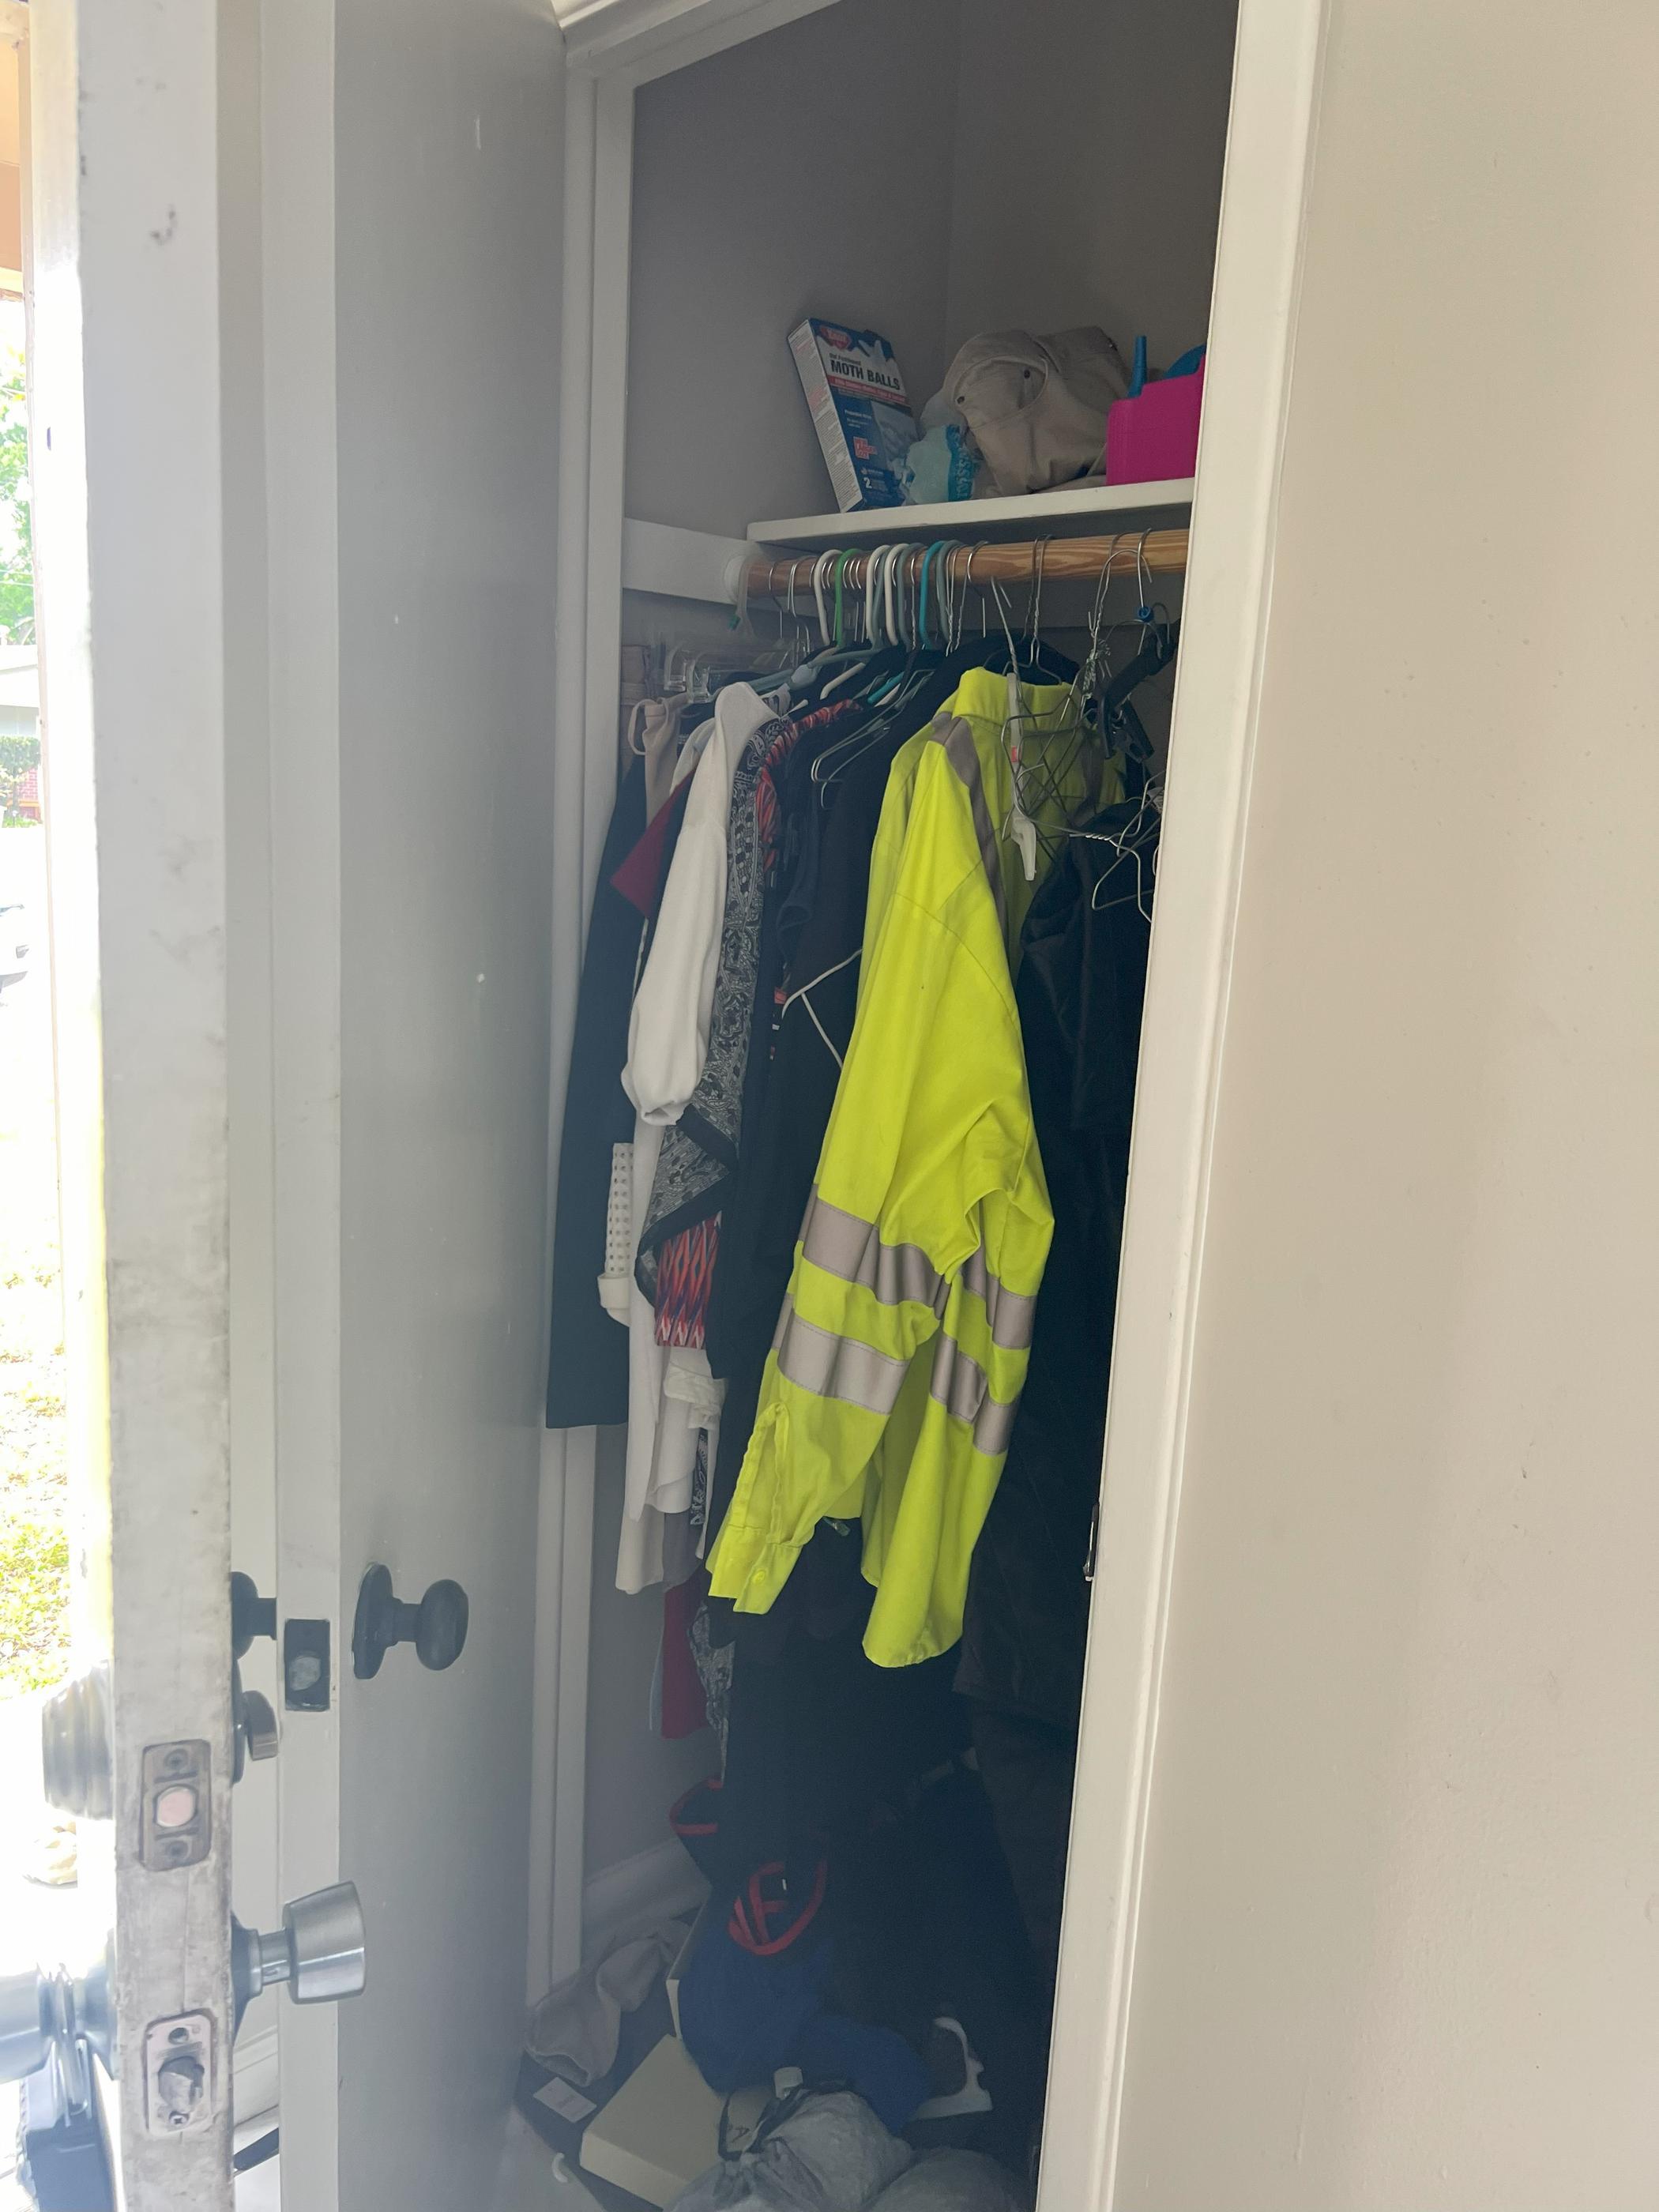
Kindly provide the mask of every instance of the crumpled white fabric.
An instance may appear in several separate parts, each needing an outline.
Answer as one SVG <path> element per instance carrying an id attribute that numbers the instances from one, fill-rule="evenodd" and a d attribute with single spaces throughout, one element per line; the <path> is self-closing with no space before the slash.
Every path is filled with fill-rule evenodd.
<path id="1" fill-rule="evenodd" d="M 703 1428 L 716 1429 L 726 1386 L 725 1381 L 713 1376 L 705 1351 L 691 1347 L 672 1348 L 663 1382 L 664 1397 L 686 1406 L 690 1417 Z"/>
<path id="2" fill-rule="evenodd" d="M 677 2197 L 668 2212 L 865 2212 L 879 2200 L 881 2192 L 909 2166 L 912 2154 L 907 2143 L 890 2133 L 863 2100 L 850 2093 L 831 2093 L 806 2098 L 792 2114 L 767 2132 L 765 2119 L 754 2147 L 722 2161 Z"/>
<path id="3" fill-rule="evenodd" d="M 617 2061 L 622 2016 L 638 2008 L 665 1975 L 685 1942 L 684 1924 L 671 1919 L 623 1941 L 599 1960 L 586 1964 L 550 1991 L 536 2008 L 525 2042 L 528 2054 L 579 2087 L 586 2088 L 606 2075 Z"/>

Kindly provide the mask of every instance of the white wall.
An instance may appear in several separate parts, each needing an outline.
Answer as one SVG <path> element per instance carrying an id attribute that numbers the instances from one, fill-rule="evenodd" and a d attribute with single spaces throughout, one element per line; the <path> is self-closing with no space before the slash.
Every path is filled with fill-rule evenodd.
<path id="1" fill-rule="evenodd" d="M 660 1590 L 628 1596 L 616 1588 L 615 1570 L 622 1511 L 623 1431 L 600 1431 L 598 1456 L 589 1688 L 585 1867 L 589 1878 L 668 1841 L 667 1810 L 689 1785 L 720 1768 L 719 1743 L 708 1729 L 674 1742 L 665 1741 L 650 1724 L 650 1698 L 661 1638 L 663 1601 Z"/>
<path id="2" fill-rule="evenodd" d="M 937 388 L 944 369 L 958 0 L 840 0 L 842 3 L 642 88 L 637 98 L 632 324 L 629 365 L 628 513 L 639 518 L 738 536 L 758 515 L 822 512 L 835 501 L 787 343 L 788 331 L 808 313 L 878 329 L 891 341 L 917 406 Z"/>
<path id="3" fill-rule="evenodd" d="M 1652 826 L 1659 816 L 1659 622 L 1652 520 L 1659 452 L 1649 368 L 1659 325 L 1650 212 L 1659 198 L 1659 16 L 1607 8 L 1581 40 L 1543 0 L 1518 0 L 1498 38 L 1481 0 L 1333 0 L 1243 894 L 1228 1026 L 1145 1893 L 1134 1969 L 1119 2205 L 1131 2212 L 1554 2212 L 1651 2206 L 1659 2160 L 1659 1516 L 1652 1418 L 1659 975 Z"/>
<path id="4" fill-rule="evenodd" d="M 757 514 L 821 511 L 835 503 L 786 338 L 807 313 L 878 327 L 891 339 L 919 403 L 936 387 L 942 371 L 959 0 L 842 0 L 842 4 L 641 88 L 636 107 L 626 505 L 631 516 L 738 536 Z M 718 1766 L 718 1747 L 707 1733 L 670 1745 L 650 1730 L 647 1702 L 661 1635 L 661 1594 L 625 1598 L 613 1586 L 623 1474 L 617 1439 L 602 1436 L 597 1470 L 585 1860 L 588 1878 L 666 1840 L 665 1812 L 687 1785 Z M 724 617 L 632 598 L 623 617 L 629 637 L 726 636 Z"/>
<path id="5" fill-rule="evenodd" d="M 1206 336 L 1231 82 L 1237 0 L 1048 0 L 1012 9 L 1007 0 L 964 0 L 946 336 L 950 351 L 981 330 L 1016 325 L 1044 331 L 1092 322 L 1109 331 L 1127 356 L 1137 331 L 1148 333 L 1152 364 L 1162 367 Z"/>
<path id="6" fill-rule="evenodd" d="M 1149 332 L 1154 364 L 1165 364 L 1206 331 L 1237 0 L 1168 0 L 1155 9 L 1083 0 L 842 0 L 841 4 L 641 89 L 637 104 L 627 508 L 641 518 L 738 535 L 757 515 L 821 511 L 831 495 L 784 338 L 796 320 L 812 312 L 880 328 L 893 340 L 917 407 L 936 390 L 956 347 L 979 330 L 1016 324 L 1042 331 L 1098 321 L 1127 349 L 1139 330 Z"/>
<path id="7" fill-rule="evenodd" d="M 340 2010 L 342 2212 L 456 2212 L 495 2167 L 523 2027 L 536 1519 L 543 1385 L 551 822 L 550 700 L 562 92 L 558 40 L 550 19 L 518 0 L 337 0 L 336 14 L 342 917 L 342 1417 L 346 1619 L 362 1566 L 383 1559 L 409 1599 L 442 1575 L 460 1579 L 474 1601 L 468 1649 L 451 1671 L 432 1674 L 400 1650 L 368 1684 L 342 1668 L 343 1869 L 363 1882 L 372 1953 L 367 1995 Z"/>

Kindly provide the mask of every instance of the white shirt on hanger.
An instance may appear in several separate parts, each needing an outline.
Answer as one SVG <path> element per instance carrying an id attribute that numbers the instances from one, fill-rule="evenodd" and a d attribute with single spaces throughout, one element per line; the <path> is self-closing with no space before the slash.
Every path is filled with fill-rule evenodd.
<path id="1" fill-rule="evenodd" d="M 726 897 L 728 818 L 736 768 L 749 741 L 778 711 L 744 684 L 721 690 L 693 782 L 663 894 L 652 945 L 634 1001 L 623 1086 L 637 1109 L 634 1152 L 632 1255 L 636 1257 L 665 1129 L 677 1121 L 696 1090 L 706 1059 Z M 635 1593 L 662 1579 L 664 1519 L 690 1508 L 698 1436 L 708 1432 L 712 1461 L 721 1387 L 710 1377 L 705 1352 L 659 1345 L 654 1310 L 630 1277 L 629 1291 L 629 1414 L 623 1516 L 617 1562 L 617 1587 Z"/>

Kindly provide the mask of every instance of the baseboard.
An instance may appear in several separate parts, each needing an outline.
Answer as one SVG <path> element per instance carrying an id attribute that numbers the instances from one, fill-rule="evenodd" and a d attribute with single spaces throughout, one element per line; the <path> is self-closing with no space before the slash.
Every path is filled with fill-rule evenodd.
<path id="1" fill-rule="evenodd" d="M 588 1957 L 601 1954 L 626 1931 L 656 1920 L 696 1912 L 708 1894 L 708 1887 L 678 1841 L 672 1838 L 588 1878 L 583 1891 L 583 1948 Z"/>
<path id="2" fill-rule="evenodd" d="M 277 2030 L 273 2027 L 237 2041 L 233 2063 L 234 2119 L 238 2125 L 276 2111 L 279 2103 L 280 2074 Z"/>

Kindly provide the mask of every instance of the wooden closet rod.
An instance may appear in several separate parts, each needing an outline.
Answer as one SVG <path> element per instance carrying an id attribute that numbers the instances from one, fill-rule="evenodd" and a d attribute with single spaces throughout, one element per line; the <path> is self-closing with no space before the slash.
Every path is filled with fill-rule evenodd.
<path id="1" fill-rule="evenodd" d="M 1094 537 L 1060 538 L 1001 544 L 954 543 L 943 557 L 951 587 L 995 580 L 1024 585 L 1135 574 L 1137 568 L 1160 574 L 1185 573 L 1190 534 L 1185 527 Z M 795 604 L 805 610 L 813 604 L 813 579 L 823 555 L 750 560 L 743 571 L 740 588 L 744 597 L 787 599 L 793 589 Z M 839 576 L 844 593 L 863 590 L 870 555 L 877 548 L 852 552 Z M 899 574 L 908 585 L 916 584 L 931 549 L 918 544 L 901 565 Z M 837 568 L 826 560 L 823 574 L 833 585 Z"/>

